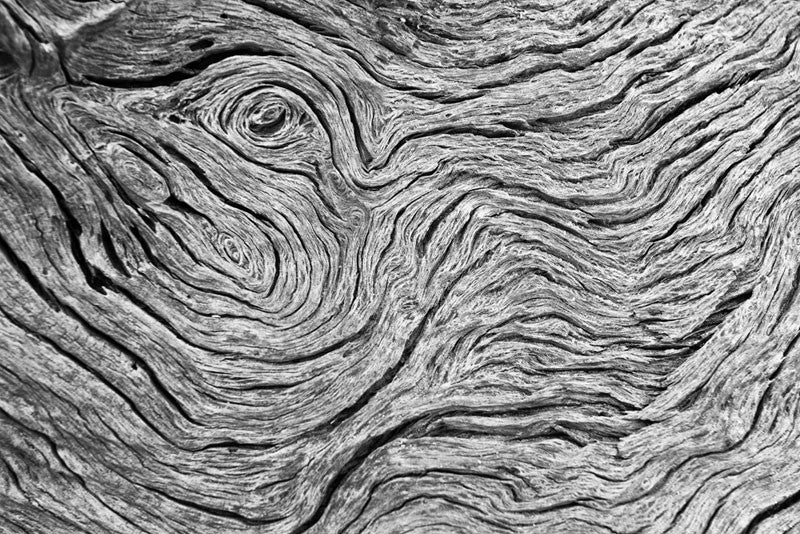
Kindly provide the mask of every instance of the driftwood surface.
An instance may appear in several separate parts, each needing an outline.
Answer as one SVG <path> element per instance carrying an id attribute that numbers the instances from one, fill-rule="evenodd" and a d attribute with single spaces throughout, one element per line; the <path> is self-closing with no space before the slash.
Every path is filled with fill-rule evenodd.
<path id="1" fill-rule="evenodd" d="M 170 0 L 156 1 L 0 0 L 0 530 L 4 533 L 759 533 L 800 532 L 800 291 L 800 3 L 795 0 L 480 0 Z"/>

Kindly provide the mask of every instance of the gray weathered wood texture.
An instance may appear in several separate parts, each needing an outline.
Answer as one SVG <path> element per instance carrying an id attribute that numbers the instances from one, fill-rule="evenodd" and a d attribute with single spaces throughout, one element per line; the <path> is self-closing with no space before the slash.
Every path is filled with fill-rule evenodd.
<path id="1" fill-rule="evenodd" d="M 450 0 L 170 0 L 156 1 L 0 0 L 0 532 L 29 533 L 751 533 L 800 532 L 800 291 L 800 3 L 795 0 L 454 1 Z"/>

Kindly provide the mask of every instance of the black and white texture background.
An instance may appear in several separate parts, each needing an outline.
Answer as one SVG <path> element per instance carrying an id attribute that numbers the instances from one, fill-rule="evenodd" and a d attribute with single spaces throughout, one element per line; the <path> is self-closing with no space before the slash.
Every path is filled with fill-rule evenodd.
<path id="1" fill-rule="evenodd" d="M 0 533 L 124 534 L 611 533 L 800 533 L 800 291 L 800 2 L 793 0 L 93 0 L 0 0 Z"/>

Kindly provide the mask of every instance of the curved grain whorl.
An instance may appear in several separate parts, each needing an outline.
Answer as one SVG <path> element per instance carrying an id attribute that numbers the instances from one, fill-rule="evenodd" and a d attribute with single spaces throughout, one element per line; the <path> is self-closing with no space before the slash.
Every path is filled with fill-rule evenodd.
<path id="1" fill-rule="evenodd" d="M 310 2 L 253 0 L 189 2 L 0 1 L 0 526 L 2 532 L 175 533 L 605 532 L 770 533 L 800 530 L 800 466 L 797 371 L 800 360 L 800 91 L 800 4 L 784 1 L 456 2 L 438 0 Z"/>

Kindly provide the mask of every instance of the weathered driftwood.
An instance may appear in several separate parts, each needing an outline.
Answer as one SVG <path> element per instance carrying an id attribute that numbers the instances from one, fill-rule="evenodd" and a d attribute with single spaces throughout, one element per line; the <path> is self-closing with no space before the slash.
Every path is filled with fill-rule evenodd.
<path id="1" fill-rule="evenodd" d="M 774 533 L 800 530 L 799 364 L 800 282 L 800 4 L 796 0 L 536 2 L 180 0 L 154 1 L 1 0 L 0 9 L 0 531 L 6 533 L 333 533 L 450 532 Z"/>

